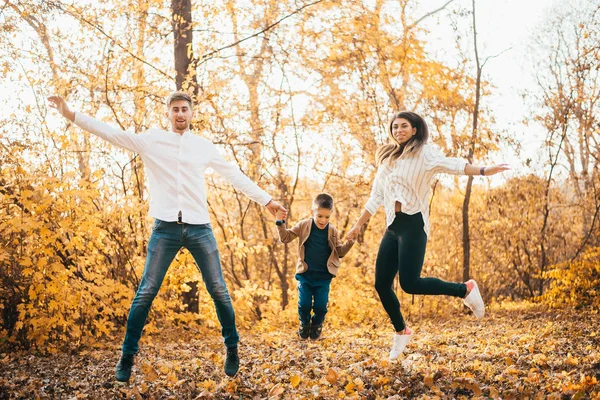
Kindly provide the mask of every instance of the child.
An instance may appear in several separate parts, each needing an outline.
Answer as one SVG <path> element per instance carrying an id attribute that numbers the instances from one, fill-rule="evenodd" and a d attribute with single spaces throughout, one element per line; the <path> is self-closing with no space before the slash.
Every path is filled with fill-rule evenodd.
<path id="1" fill-rule="evenodd" d="M 298 237 L 298 260 L 295 276 L 298 282 L 298 309 L 300 324 L 298 334 L 303 339 L 310 337 L 313 341 L 320 337 L 323 323 L 327 308 L 331 280 L 337 273 L 341 258 L 348 252 L 354 243 L 354 239 L 342 244 L 338 231 L 329 221 L 333 209 L 334 199 L 328 194 L 322 193 L 317 195 L 313 201 L 313 217 L 299 221 L 292 229 L 287 229 L 281 213 L 277 213 L 277 219 L 276 223 L 281 243 L 288 243 Z M 314 313 L 311 322 L 311 309 Z"/>

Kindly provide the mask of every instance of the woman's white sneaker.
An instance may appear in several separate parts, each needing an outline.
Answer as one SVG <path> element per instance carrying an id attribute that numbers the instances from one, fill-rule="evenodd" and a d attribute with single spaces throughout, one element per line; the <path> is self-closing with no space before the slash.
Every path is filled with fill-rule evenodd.
<path id="1" fill-rule="evenodd" d="M 473 287 L 469 294 L 463 299 L 464 304 L 468 306 L 473 312 L 478 319 L 482 319 L 485 314 L 485 306 L 476 282 L 475 280 L 468 281 L 473 283 Z"/>
<path id="2" fill-rule="evenodd" d="M 389 357 L 390 360 L 395 360 L 401 355 L 409 341 L 412 335 L 412 329 L 409 334 L 394 334 L 392 349 L 391 349 Z"/>

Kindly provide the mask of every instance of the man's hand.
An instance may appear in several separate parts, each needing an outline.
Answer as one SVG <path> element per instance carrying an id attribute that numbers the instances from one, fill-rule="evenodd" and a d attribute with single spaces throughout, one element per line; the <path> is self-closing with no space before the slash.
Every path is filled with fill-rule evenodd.
<path id="1" fill-rule="evenodd" d="M 270 213 L 274 216 L 279 219 L 285 219 L 287 216 L 287 210 L 277 202 L 273 200 L 271 200 L 266 206 L 266 207 Z"/>
<path id="2" fill-rule="evenodd" d="M 73 122 L 75 121 L 75 113 L 69 109 L 69 107 L 65 100 L 59 96 L 51 96 L 47 98 L 50 103 L 50 107 L 55 109 L 64 117 L 68 119 Z"/>

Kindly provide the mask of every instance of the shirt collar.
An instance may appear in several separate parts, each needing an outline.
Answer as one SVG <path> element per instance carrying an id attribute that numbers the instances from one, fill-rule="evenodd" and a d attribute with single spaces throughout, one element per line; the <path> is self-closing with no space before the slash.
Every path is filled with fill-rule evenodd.
<path id="1" fill-rule="evenodd" d="M 179 136 L 183 136 L 190 133 L 191 132 L 189 128 L 186 130 L 181 134 L 179 134 L 179 133 L 172 130 L 169 130 L 169 132 L 175 134 Z"/>

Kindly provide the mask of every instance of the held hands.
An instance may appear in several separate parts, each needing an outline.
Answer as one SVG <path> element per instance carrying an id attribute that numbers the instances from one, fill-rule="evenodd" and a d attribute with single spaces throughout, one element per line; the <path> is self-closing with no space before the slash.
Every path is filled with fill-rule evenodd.
<path id="1" fill-rule="evenodd" d="M 277 210 L 275 216 L 277 220 L 285 220 L 287 216 L 287 212 L 283 212 L 282 210 Z"/>
<path id="2" fill-rule="evenodd" d="M 348 231 L 345 238 L 347 241 L 351 241 L 354 242 L 357 238 L 360 231 L 360 227 L 357 227 L 356 224 L 353 228 Z"/>
<path id="3" fill-rule="evenodd" d="M 287 210 L 276 201 L 272 200 L 268 203 L 267 203 L 266 207 L 270 213 L 278 219 L 280 220 L 284 220 L 287 216 Z"/>
<path id="4" fill-rule="evenodd" d="M 55 109 L 64 117 L 68 119 L 73 122 L 75 121 L 75 112 L 71 111 L 68 105 L 64 99 L 59 96 L 48 96 L 48 100 L 50 103 L 50 107 Z"/>

